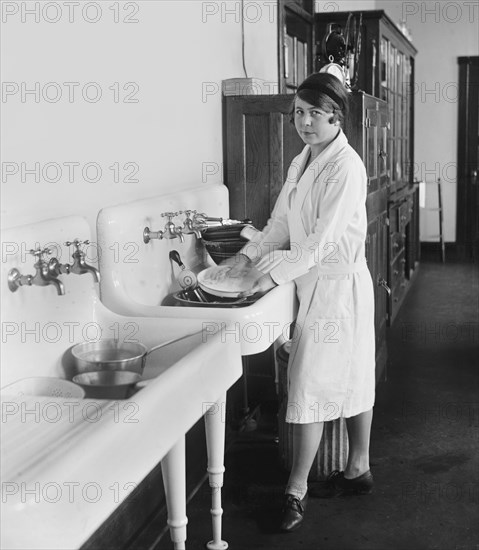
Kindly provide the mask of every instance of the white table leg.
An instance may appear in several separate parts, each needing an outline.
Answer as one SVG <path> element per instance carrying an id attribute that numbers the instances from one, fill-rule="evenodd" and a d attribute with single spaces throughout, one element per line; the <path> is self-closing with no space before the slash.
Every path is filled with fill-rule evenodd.
<path id="1" fill-rule="evenodd" d="M 207 445 L 209 482 L 212 494 L 212 506 L 211 511 L 212 521 L 213 539 L 205 545 L 210 550 L 224 550 L 228 548 L 228 543 L 221 539 L 222 524 L 221 487 L 223 486 L 224 462 L 225 428 L 224 408 L 226 403 L 226 392 L 205 414 L 206 441 Z"/>
<path id="2" fill-rule="evenodd" d="M 168 518 L 167 522 L 169 526 L 171 539 L 173 541 L 175 550 L 185 550 L 187 517 L 186 514 L 186 479 L 185 456 L 185 436 L 182 436 L 161 461 L 162 475 L 166 498 L 168 514 Z"/>

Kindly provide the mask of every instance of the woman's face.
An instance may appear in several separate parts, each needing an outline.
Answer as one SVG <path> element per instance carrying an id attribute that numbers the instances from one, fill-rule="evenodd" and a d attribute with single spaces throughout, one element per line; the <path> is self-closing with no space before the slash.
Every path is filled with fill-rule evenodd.
<path id="1" fill-rule="evenodd" d="M 306 102 L 300 98 L 295 98 L 294 120 L 296 129 L 304 143 L 310 145 L 313 152 L 319 152 L 327 146 L 337 135 L 339 130 L 338 126 L 329 122 L 333 114 L 332 112 L 326 112 Z"/>

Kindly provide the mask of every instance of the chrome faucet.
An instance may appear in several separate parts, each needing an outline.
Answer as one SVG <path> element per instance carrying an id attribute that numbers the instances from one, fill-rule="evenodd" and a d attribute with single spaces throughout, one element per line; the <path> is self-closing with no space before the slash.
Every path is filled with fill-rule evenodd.
<path id="1" fill-rule="evenodd" d="M 201 228 L 196 222 L 196 218 L 197 210 L 185 210 L 186 217 L 184 221 L 183 229 L 182 230 L 183 234 L 195 234 L 196 238 L 201 238 L 202 234 L 201 233 Z M 193 213 L 193 219 L 189 216 Z"/>
<path id="2" fill-rule="evenodd" d="M 151 239 L 170 239 L 179 238 L 182 243 L 184 242 L 184 237 L 181 228 L 174 226 L 176 225 L 172 222 L 172 218 L 182 213 L 181 211 L 179 212 L 168 212 L 160 214 L 162 215 L 160 216 L 169 218 L 165 225 L 164 231 L 151 231 L 149 227 L 145 227 L 143 234 L 143 240 L 145 244 L 149 243 Z"/>
<path id="3" fill-rule="evenodd" d="M 182 229 L 178 227 L 172 222 L 172 218 L 182 213 L 181 211 L 179 212 L 167 212 L 160 215 L 163 217 L 167 217 L 168 221 L 166 222 L 165 227 L 163 234 L 163 238 L 170 239 L 179 237 L 181 242 L 184 243 L 184 237 L 182 233 Z"/>
<path id="4" fill-rule="evenodd" d="M 22 275 L 18 269 L 14 268 L 8 273 L 8 285 L 10 290 L 14 292 L 21 286 L 30 286 L 34 285 L 39 286 L 46 286 L 51 285 L 55 286 L 58 295 L 64 295 L 65 291 L 63 283 L 59 280 L 58 280 L 54 274 L 50 272 L 48 263 L 44 259 L 44 255 L 51 253 L 51 250 L 47 248 L 43 249 L 39 248 L 35 250 L 30 250 L 30 254 L 34 255 L 37 259 L 34 265 L 35 271 L 35 275 Z"/>
<path id="5" fill-rule="evenodd" d="M 72 265 L 66 264 L 58 264 L 55 268 L 52 264 L 51 268 L 62 273 L 72 273 L 81 275 L 87 273 L 91 273 L 95 282 L 98 283 L 100 280 L 100 273 L 98 269 L 86 263 L 85 258 L 85 254 L 81 249 L 81 245 L 85 244 L 86 245 L 90 244 L 89 240 L 82 241 L 76 238 L 73 242 L 68 241 L 64 243 L 67 246 L 75 245 L 75 250 L 72 255 L 74 261 Z"/>

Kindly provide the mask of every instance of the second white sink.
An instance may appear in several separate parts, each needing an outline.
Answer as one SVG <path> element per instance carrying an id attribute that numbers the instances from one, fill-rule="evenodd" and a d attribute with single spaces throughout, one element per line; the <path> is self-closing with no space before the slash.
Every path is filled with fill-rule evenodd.
<path id="1" fill-rule="evenodd" d="M 169 259 L 169 252 L 174 249 L 178 250 L 186 266 L 196 272 L 212 264 L 200 241 L 193 235 L 185 235 L 185 242 L 181 243 L 178 238 L 169 240 L 154 240 L 145 245 L 142 238 L 144 226 L 157 230 L 164 227 L 165 218 L 160 215 L 166 210 L 177 211 L 187 208 L 218 217 L 228 217 L 228 191 L 224 185 L 205 185 L 177 194 L 150 198 L 106 208 L 99 213 L 97 223 L 98 245 L 100 251 L 101 297 L 103 303 L 118 314 L 135 316 L 204 319 L 208 320 L 204 328 L 206 332 L 223 327 L 225 322 L 232 323 L 226 336 L 240 342 L 242 356 L 263 352 L 280 337 L 288 338 L 290 325 L 296 316 L 297 306 L 294 282 L 277 287 L 249 306 L 235 308 L 179 307 L 161 305 L 162 300 L 169 293 L 179 290 L 176 280 L 176 264 L 172 265 Z M 181 224 L 182 217 L 178 216 L 175 220 Z M 122 250 L 123 258 L 119 257 Z"/>

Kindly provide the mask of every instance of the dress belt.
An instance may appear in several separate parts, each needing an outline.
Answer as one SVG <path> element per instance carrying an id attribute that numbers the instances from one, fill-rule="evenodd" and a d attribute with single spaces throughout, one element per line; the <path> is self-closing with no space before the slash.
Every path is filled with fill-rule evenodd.
<path id="1" fill-rule="evenodd" d="M 367 269 L 367 263 L 365 259 L 363 259 L 357 262 L 345 264 L 346 263 L 335 263 L 333 262 L 321 263 L 317 265 L 317 272 L 319 275 L 323 274 L 332 275 L 339 274 L 337 275 L 347 274 L 351 274 L 363 271 L 363 270 Z"/>

